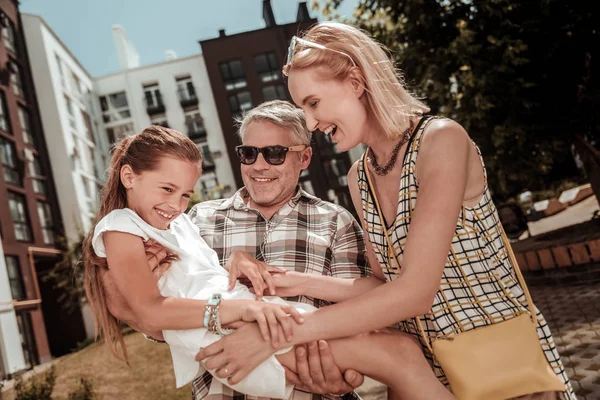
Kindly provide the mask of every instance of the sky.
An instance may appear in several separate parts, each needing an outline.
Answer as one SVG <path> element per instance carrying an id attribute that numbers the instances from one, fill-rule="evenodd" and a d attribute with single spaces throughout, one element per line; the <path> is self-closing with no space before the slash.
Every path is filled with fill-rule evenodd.
<path id="1" fill-rule="evenodd" d="M 262 17 L 262 0 L 73 0 L 20 0 L 20 12 L 39 15 L 46 21 L 92 76 L 96 77 L 118 71 L 119 66 L 111 29 L 114 24 L 123 26 L 129 39 L 138 51 L 141 65 L 147 65 L 165 60 L 165 50 L 174 50 L 179 58 L 200 53 L 198 41 L 217 37 L 219 29 L 225 29 L 228 35 L 265 27 Z M 272 6 L 277 23 L 287 23 L 295 21 L 298 0 L 271 0 Z M 350 16 L 359 0 L 344 0 L 337 12 L 342 16 Z M 321 15 L 311 10 L 311 16 L 323 19 Z"/>

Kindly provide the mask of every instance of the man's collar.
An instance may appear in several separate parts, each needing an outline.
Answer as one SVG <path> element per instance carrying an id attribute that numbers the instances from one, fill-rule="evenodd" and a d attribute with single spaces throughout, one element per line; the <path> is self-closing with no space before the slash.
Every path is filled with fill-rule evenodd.
<path id="1" fill-rule="evenodd" d="M 248 208 L 247 203 L 247 199 L 249 198 L 249 194 L 246 188 L 242 187 L 231 197 L 225 200 L 217 209 L 222 211 L 227 209 L 232 208 L 236 210 L 244 210 Z M 294 196 L 286 203 L 293 207 L 302 199 L 309 201 L 316 198 L 315 197 L 306 192 L 298 185 L 296 188 L 296 192 Z"/>

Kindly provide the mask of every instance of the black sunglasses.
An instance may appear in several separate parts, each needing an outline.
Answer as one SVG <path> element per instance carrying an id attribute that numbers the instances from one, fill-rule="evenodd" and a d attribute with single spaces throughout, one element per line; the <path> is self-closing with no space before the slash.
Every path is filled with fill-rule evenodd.
<path id="1" fill-rule="evenodd" d="M 268 146 L 261 148 L 250 146 L 240 145 L 235 148 L 237 154 L 242 164 L 247 165 L 251 165 L 256 162 L 259 153 L 262 153 L 266 162 L 271 165 L 280 165 L 285 162 L 287 153 L 291 151 L 294 152 L 300 152 L 308 147 L 305 145 L 299 145 L 287 147 L 277 145 L 273 146 Z"/>

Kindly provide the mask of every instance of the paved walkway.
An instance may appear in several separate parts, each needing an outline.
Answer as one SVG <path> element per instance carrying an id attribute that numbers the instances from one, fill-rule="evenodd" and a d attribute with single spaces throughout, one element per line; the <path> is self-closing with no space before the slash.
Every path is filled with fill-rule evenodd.
<path id="1" fill-rule="evenodd" d="M 542 311 L 552 330 L 554 338 L 578 398 L 584 400 L 600 400 L 600 282 L 590 285 L 568 286 L 554 286 L 534 287 L 530 288 L 536 306 Z M 385 388 L 373 381 L 368 380 L 359 391 L 365 400 L 386 400 Z"/>

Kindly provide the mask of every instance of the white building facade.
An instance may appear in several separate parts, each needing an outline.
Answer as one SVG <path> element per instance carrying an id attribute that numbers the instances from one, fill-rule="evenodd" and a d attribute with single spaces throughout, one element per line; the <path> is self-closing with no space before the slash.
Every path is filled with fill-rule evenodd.
<path id="1" fill-rule="evenodd" d="M 43 124 L 66 235 L 69 243 L 79 242 L 81 235 L 89 231 L 98 207 L 98 194 L 105 181 L 104 174 L 108 165 L 110 148 L 102 124 L 97 98 L 94 94 L 94 83 L 92 78 L 70 51 L 41 17 L 22 13 L 23 25 Z"/>
<path id="2" fill-rule="evenodd" d="M 139 57 L 132 44 L 128 41 L 122 28 L 114 26 L 113 30 L 122 71 L 104 76 L 95 79 L 95 87 L 99 100 L 105 132 L 109 142 L 114 143 L 123 137 L 140 131 L 153 124 L 169 127 L 188 135 L 201 149 L 203 157 L 203 173 L 197 185 L 198 193 L 202 199 L 212 199 L 230 196 L 237 190 L 225 144 L 204 60 L 201 54 L 178 59 L 172 52 L 167 52 L 167 61 L 146 66 L 137 66 Z"/>

